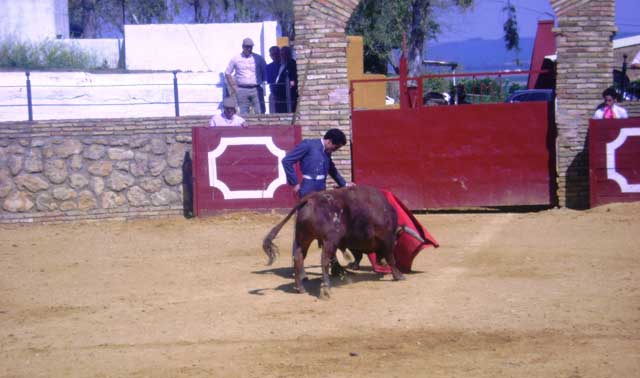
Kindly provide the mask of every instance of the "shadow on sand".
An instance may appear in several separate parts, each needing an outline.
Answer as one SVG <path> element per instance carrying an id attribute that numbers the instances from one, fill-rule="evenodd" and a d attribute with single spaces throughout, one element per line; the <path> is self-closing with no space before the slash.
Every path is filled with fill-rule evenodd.
<path id="1" fill-rule="evenodd" d="M 331 276 L 331 287 L 335 288 L 343 285 L 352 284 L 364 281 L 382 281 L 385 275 L 374 271 L 372 267 L 368 266 L 361 266 L 358 271 L 345 270 L 345 274 L 339 277 Z M 249 294 L 256 295 L 263 295 L 267 291 L 281 291 L 287 293 L 291 293 L 298 294 L 293 277 L 293 270 L 289 267 L 282 267 L 278 268 L 273 268 L 251 272 L 254 274 L 273 274 L 290 281 L 274 288 L 253 289 L 249 291 Z M 302 282 L 309 296 L 320 297 L 320 291 L 322 280 L 322 273 L 309 272 L 309 269 L 317 268 L 320 269 L 319 265 L 305 266 L 308 279 Z M 413 271 L 408 275 L 420 274 L 424 272 L 418 271 Z"/>

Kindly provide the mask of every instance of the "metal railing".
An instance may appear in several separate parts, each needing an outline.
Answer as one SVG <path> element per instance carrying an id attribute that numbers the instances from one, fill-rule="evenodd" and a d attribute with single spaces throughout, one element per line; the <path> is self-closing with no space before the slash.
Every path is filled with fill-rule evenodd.
<path id="1" fill-rule="evenodd" d="M 414 108 L 423 106 L 442 105 L 455 105 L 463 103 L 490 103 L 503 102 L 510 93 L 510 86 L 519 89 L 526 89 L 526 78 L 532 74 L 547 74 L 546 70 L 533 71 L 523 70 L 516 70 L 512 71 L 480 72 L 463 73 L 429 74 L 416 77 L 400 76 L 381 79 L 362 79 L 350 81 L 349 91 L 352 111 L 355 107 L 355 97 L 358 89 L 372 83 L 386 83 L 387 87 L 395 87 L 395 94 L 387 88 L 387 96 L 391 97 L 403 109 Z M 518 81 L 513 81 L 508 79 L 517 76 L 524 77 Z M 434 81 L 445 81 L 444 88 L 442 82 L 434 84 Z M 522 83 L 521 88 L 516 84 Z"/>
<path id="2" fill-rule="evenodd" d="M 25 72 L 26 80 L 24 85 L 0 85 L 0 89 L 16 89 L 20 91 L 26 88 L 26 103 L 0 103 L 0 108 L 19 108 L 26 107 L 27 116 L 29 121 L 34 121 L 34 108 L 43 107 L 115 107 L 119 106 L 126 107 L 132 107 L 148 105 L 169 106 L 173 105 L 173 112 L 176 118 L 181 115 L 181 105 L 212 105 L 212 110 L 221 107 L 222 98 L 228 94 L 227 88 L 221 83 L 179 83 L 178 76 L 179 71 L 176 70 L 172 72 L 172 82 L 162 83 L 110 84 L 38 84 L 33 82 L 30 71 Z M 127 102 L 97 102 L 89 103 L 67 102 L 46 102 L 34 100 L 33 92 L 41 88 L 54 89 L 58 88 L 62 89 L 93 88 L 119 88 L 168 87 L 172 86 L 173 101 L 149 101 L 139 100 Z M 186 87 L 204 87 L 219 88 L 223 93 L 221 100 L 215 101 L 206 99 L 185 101 L 180 99 L 180 90 Z M 277 103 L 284 105 L 287 113 L 291 113 L 295 106 L 295 97 L 287 84 L 285 91 L 286 98 Z M 269 109 L 268 97 L 264 106 Z M 275 87 L 281 84 L 270 84 Z"/>

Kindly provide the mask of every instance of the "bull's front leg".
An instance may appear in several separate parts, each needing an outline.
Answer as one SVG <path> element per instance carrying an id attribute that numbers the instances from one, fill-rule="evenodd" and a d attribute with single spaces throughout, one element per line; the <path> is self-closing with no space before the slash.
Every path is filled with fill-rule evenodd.
<path id="1" fill-rule="evenodd" d="M 383 255 L 384 255 L 391 269 L 391 272 L 394 280 L 398 281 L 399 280 L 404 280 L 406 279 L 404 275 L 400 272 L 396 265 L 396 261 L 391 248 L 387 248 L 387 249 Z"/>
<path id="2" fill-rule="evenodd" d="M 332 262 L 335 258 L 336 253 L 337 249 L 333 243 L 328 242 L 324 242 L 323 245 L 321 257 L 322 275 L 322 280 L 320 293 L 320 297 L 327 300 L 330 296 L 330 271 Z"/>

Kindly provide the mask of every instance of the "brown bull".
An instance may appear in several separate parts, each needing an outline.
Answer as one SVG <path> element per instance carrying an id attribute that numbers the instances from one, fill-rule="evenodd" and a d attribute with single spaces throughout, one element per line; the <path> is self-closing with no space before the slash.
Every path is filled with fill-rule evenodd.
<path id="1" fill-rule="evenodd" d="M 363 186 L 355 186 L 310 194 L 302 199 L 279 224 L 275 226 L 263 241 L 263 249 L 269 258 L 268 265 L 272 264 L 277 255 L 277 248 L 272 242 L 287 221 L 297 212 L 297 216 L 294 236 L 298 246 L 294 252 L 294 266 L 295 284 L 298 291 L 302 293 L 306 291 L 302 283 L 301 275 L 308 249 L 314 239 L 318 240 L 322 248 L 321 260 L 322 272 L 321 296 L 329 296 L 330 281 L 329 274 L 330 266 L 338 249 L 343 251 L 347 248 L 356 253 L 368 253 L 374 251 L 389 263 L 394 280 L 401 280 L 405 278 L 398 269 L 392 252 L 396 238 L 397 213 L 380 191 L 374 188 Z"/>

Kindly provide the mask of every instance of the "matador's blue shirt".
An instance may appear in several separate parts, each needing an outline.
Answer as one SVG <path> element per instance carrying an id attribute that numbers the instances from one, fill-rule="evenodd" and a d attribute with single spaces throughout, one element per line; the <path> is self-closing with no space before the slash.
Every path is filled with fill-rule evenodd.
<path id="1" fill-rule="evenodd" d="M 288 184 L 294 186 L 298 184 L 298 180 L 294 168 L 295 163 L 299 162 L 301 171 L 304 176 L 308 176 L 314 179 L 303 178 L 299 195 L 303 196 L 311 192 L 325 190 L 326 179 L 315 179 L 319 176 L 331 176 L 341 188 L 347 183 L 337 170 L 332 160 L 330 153 L 325 152 L 324 145 L 321 139 L 305 139 L 292 150 L 286 154 L 282 161 L 282 164 L 286 174 Z"/>

